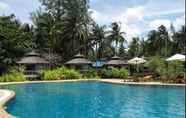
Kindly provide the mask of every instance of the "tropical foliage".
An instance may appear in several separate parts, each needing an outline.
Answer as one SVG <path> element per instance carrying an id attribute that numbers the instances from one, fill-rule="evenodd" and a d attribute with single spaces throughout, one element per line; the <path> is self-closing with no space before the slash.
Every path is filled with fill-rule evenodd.
<path id="1" fill-rule="evenodd" d="M 101 74 L 103 78 L 116 78 L 127 79 L 129 74 L 128 70 L 124 68 L 119 69 L 117 68 L 112 68 L 110 69 L 104 69 L 102 70 L 102 74 Z"/>
<path id="2" fill-rule="evenodd" d="M 184 83 L 185 75 L 185 68 L 183 62 L 175 61 L 167 63 L 169 62 L 167 62 L 159 56 L 156 56 L 151 58 L 147 65 L 150 70 L 155 74 L 160 77 L 159 80 L 162 80 L 168 82 L 177 82 L 177 79 L 182 79 L 181 82 Z"/>
<path id="3" fill-rule="evenodd" d="M 151 60 L 149 68 L 153 70 L 156 73 L 160 74 L 167 68 L 167 64 L 162 60 L 176 53 L 180 53 L 185 54 L 185 47 L 186 43 L 185 32 L 185 26 L 183 26 L 178 30 L 174 28 L 174 24 L 172 24 L 168 30 L 165 26 L 161 25 L 158 29 L 147 32 L 147 36 L 143 38 L 136 37 L 132 38 L 132 42 L 127 42 L 125 34 L 122 30 L 121 24 L 118 22 L 114 22 L 108 25 L 100 25 L 95 22 L 91 17 L 91 12 L 89 8 L 89 0 L 39 0 L 41 4 L 41 8 L 31 14 L 33 25 L 29 24 L 22 24 L 14 15 L 6 16 L 0 16 L 0 75 L 8 71 L 10 67 L 15 65 L 15 62 L 27 52 L 34 49 L 46 54 L 50 55 L 54 54 L 59 55 L 60 61 L 60 66 L 67 60 L 72 57 L 76 54 L 80 52 L 92 60 L 100 59 L 104 58 L 108 59 L 114 55 L 117 55 L 123 58 L 125 57 L 130 58 L 137 56 L 143 56 L 149 58 L 151 58 L 156 55 L 159 55 L 158 59 Z M 47 79 L 67 78 L 73 74 L 72 78 L 80 77 L 79 76 L 78 72 L 74 72 L 74 70 L 69 70 L 65 73 L 65 77 L 63 77 L 64 73 L 59 75 L 57 70 L 61 71 L 66 69 L 61 70 L 58 68 L 54 70 L 43 72 Z M 118 71 L 122 70 L 111 69 L 113 70 L 103 70 L 104 76 L 108 77 L 112 77 L 112 74 L 116 75 L 116 77 L 121 76 Z M 88 73 L 87 76 L 91 75 L 92 76 L 96 74 L 93 70 L 92 72 Z M 124 49 L 129 47 L 128 51 Z M 53 78 L 49 76 L 56 76 Z M 170 68 L 174 66 L 168 66 Z"/>
<path id="4" fill-rule="evenodd" d="M 88 79 L 99 79 L 100 78 L 97 71 L 94 69 L 92 69 L 83 74 L 83 78 L 84 77 Z"/>
<path id="5" fill-rule="evenodd" d="M 22 56 L 23 56 L 24 52 L 30 50 L 33 45 L 34 42 L 32 40 L 32 31 L 30 26 L 26 24 L 22 25 L 15 17 L 14 15 L 9 15 L 11 16 L 0 16 L 0 75 L 1 73 L 1 72 L 5 72 L 8 68 L 9 67 L 15 64 L 16 59 Z"/>
<path id="6" fill-rule="evenodd" d="M 26 79 L 24 75 L 24 68 L 22 67 L 14 67 L 10 69 L 8 73 L 4 74 L 1 76 L 0 77 L 0 82 L 15 82 L 26 81 Z"/>
<path id="7" fill-rule="evenodd" d="M 73 69 L 69 69 L 64 67 L 62 67 L 55 69 L 51 70 L 47 70 L 43 71 L 43 76 L 44 80 L 56 80 L 71 79 L 80 79 L 81 75 L 79 72 Z"/>

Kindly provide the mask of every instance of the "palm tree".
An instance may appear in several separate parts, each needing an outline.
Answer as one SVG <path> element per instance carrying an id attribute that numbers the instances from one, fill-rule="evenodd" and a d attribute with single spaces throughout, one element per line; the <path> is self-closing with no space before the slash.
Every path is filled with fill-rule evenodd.
<path id="1" fill-rule="evenodd" d="M 74 55 L 75 53 L 80 52 L 87 54 L 87 46 L 86 46 L 89 42 L 89 25 L 90 19 L 88 11 L 88 5 L 87 0 L 40 0 L 40 1 L 44 7 L 45 5 L 45 11 L 38 11 L 41 13 L 39 14 L 38 15 L 36 11 L 36 17 L 34 17 L 33 21 L 35 22 L 37 39 L 42 42 L 39 42 L 42 46 L 46 48 L 46 47 L 55 51 L 55 53 L 58 53 L 63 57 L 64 61 Z M 45 45 L 42 44 L 45 43 Z M 43 41 L 40 40 L 42 39 Z"/>
<path id="2" fill-rule="evenodd" d="M 104 48 L 106 45 L 106 41 L 105 43 L 106 37 L 106 35 L 107 33 L 105 29 L 106 29 L 106 26 L 100 26 L 97 24 L 93 24 L 92 33 L 92 38 L 95 42 L 96 50 L 96 58 L 100 59 L 101 57 L 102 59 L 103 55 Z"/>
<path id="3" fill-rule="evenodd" d="M 118 52 L 117 49 L 118 48 L 120 43 L 125 43 L 126 41 L 124 37 L 123 38 L 123 34 L 126 34 L 123 32 L 121 32 L 121 26 L 116 22 L 112 23 L 111 26 L 112 30 L 110 32 L 109 39 L 113 41 L 113 43 L 114 41 L 116 45 L 115 48 L 115 54 L 116 56 Z"/>
<path id="4" fill-rule="evenodd" d="M 139 56 L 140 49 L 140 45 L 139 38 L 138 37 L 134 37 L 132 40 L 132 41 L 129 46 L 129 51 L 128 49 L 129 56 L 133 57 L 138 56 Z"/>
<path id="5" fill-rule="evenodd" d="M 181 29 L 172 36 L 173 40 L 173 47 L 174 45 L 173 49 L 175 50 L 173 50 L 174 54 L 177 53 L 181 53 L 185 54 L 185 46 L 186 42 L 185 33 L 185 26 L 182 26 Z"/>
<path id="6" fill-rule="evenodd" d="M 64 10 L 65 8 L 67 12 L 66 13 L 62 20 L 63 24 L 62 25 L 62 29 L 63 33 L 62 34 L 63 39 L 71 42 L 71 46 L 73 46 L 69 48 L 72 50 L 73 50 L 73 52 L 77 49 L 82 53 L 86 54 L 87 56 L 87 50 L 85 45 L 88 43 L 89 35 L 89 23 L 91 19 L 89 16 L 87 2 L 86 0 L 74 0 L 72 1 L 70 0 L 63 3 L 64 5 Z"/>

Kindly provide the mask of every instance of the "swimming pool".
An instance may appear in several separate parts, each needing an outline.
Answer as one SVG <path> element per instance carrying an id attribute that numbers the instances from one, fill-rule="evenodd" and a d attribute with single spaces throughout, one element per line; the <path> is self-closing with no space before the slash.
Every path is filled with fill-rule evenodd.
<path id="1" fill-rule="evenodd" d="M 123 85 L 118 85 L 92 81 L 90 82 L 78 82 L 56 83 L 51 83 L 29 84 L 14 85 L 2 86 L 4 88 L 16 91 L 16 97 L 7 104 L 7 111 L 13 115 L 22 118 L 185 118 L 185 92 L 184 87 L 162 86 L 145 86 Z"/>

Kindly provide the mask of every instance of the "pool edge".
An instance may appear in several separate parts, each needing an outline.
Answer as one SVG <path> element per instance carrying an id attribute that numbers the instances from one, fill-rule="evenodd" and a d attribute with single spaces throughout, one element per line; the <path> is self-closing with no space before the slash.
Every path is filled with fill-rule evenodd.
<path id="1" fill-rule="evenodd" d="M 44 81 L 32 81 L 16 82 L 0 82 L 0 86 L 7 85 L 23 84 L 27 84 L 42 83 L 55 83 L 68 82 L 72 82 L 87 81 L 95 81 L 107 83 L 117 84 L 130 85 L 138 85 L 153 86 L 151 85 L 156 86 L 172 86 L 185 87 L 186 85 L 186 84 L 174 84 L 170 83 L 154 82 L 125 82 L 124 80 L 120 79 L 75 79 L 73 80 L 60 80 Z"/>
<path id="2" fill-rule="evenodd" d="M 0 91 L 2 94 L 0 97 L 0 118 L 16 118 L 16 117 L 12 115 L 5 111 L 7 110 L 4 109 L 4 105 L 13 98 L 15 97 L 15 92 L 10 90 L 8 90 L 0 89 Z"/>

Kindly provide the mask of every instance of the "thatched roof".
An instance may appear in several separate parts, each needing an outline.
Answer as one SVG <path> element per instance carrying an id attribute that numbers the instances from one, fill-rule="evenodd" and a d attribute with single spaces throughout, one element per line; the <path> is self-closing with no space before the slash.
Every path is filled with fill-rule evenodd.
<path id="1" fill-rule="evenodd" d="M 65 63 L 65 65 L 90 65 L 93 63 L 87 59 L 82 55 L 80 54 L 76 54 L 78 55 L 75 55 L 73 59 Z"/>
<path id="2" fill-rule="evenodd" d="M 123 66 L 128 64 L 123 60 L 119 59 L 121 58 L 117 56 L 115 56 L 110 59 L 112 60 L 110 60 L 106 63 L 103 65 L 108 66 Z"/>
<path id="3" fill-rule="evenodd" d="M 42 58 L 40 54 L 33 51 L 31 52 L 26 54 L 26 56 L 21 59 L 21 60 L 16 63 L 20 64 L 48 64 L 49 62 L 43 58 Z"/>

